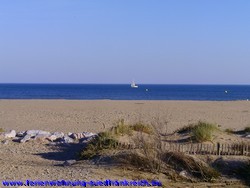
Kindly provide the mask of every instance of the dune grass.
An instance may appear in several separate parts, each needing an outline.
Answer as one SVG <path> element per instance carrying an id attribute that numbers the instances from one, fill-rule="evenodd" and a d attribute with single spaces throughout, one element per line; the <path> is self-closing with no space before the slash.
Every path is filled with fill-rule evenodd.
<path id="1" fill-rule="evenodd" d="M 250 133 L 250 127 L 245 127 L 244 132 L 246 132 Z"/>
<path id="2" fill-rule="evenodd" d="M 111 132 L 116 135 L 132 135 L 132 131 L 133 131 L 129 125 L 125 124 L 124 119 L 120 119 L 122 120 L 118 120 L 115 125 L 115 126 L 111 128 Z"/>
<path id="3" fill-rule="evenodd" d="M 234 132 L 232 129 L 228 128 L 224 130 L 226 131 L 225 132 L 229 134 L 233 134 Z"/>
<path id="4" fill-rule="evenodd" d="M 191 132 L 192 138 L 193 139 L 198 142 L 212 141 L 213 135 L 213 133 L 217 130 L 218 130 L 217 126 L 216 125 L 205 122 L 199 121 L 193 128 Z"/>
<path id="5" fill-rule="evenodd" d="M 80 159 L 85 159 L 83 160 L 90 159 L 91 159 L 97 156 L 101 155 L 102 151 L 108 149 L 115 149 L 118 145 L 118 141 L 108 132 L 101 132 L 103 133 L 99 133 L 98 136 L 88 143 L 88 145 L 81 151 L 79 155 Z"/>
<path id="6" fill-rule="evenodd" d="M 154 134 L 154 132 L 153 128 L 149 125 L 141 123 L 136 123 L 132 125 L 130 125 L 130 127 L 131 129 L 138 132 L 142 132 L 148 134 Z"/>
<path id="7" fill-rule="evenodd" d="M 176 131 L 175 132 L 175 133 L 184 134 L 191 134 L 192 141 L 193 140 L 194 140 L 198 142 L 211 141 L 212 141 L 213 134 L 218 128 L 215 124 L 207 123 L 208 122 L 199 121 L 198 123 L 194 124 L 190 124 L 181 128 Z"/>
<path id="8" fill-rule="evenodd" d="M 167 164 L 171 166 L 178 171 L 179 171 L 185 170 L 186 171 L 193 176 L 197 178 L 202 179 L 206 181 L 210 181 L 214 179 L 216 179 L 220 177 L 220 173 L 216 170 L 207 164 L 192 157 L 179 152 L 166 152 L 163 159 L 165 162 Z"/>
<path id="9" fill-rule="evenodd" d="M 159 173 L 162 166 L 161 165 L 161 161 L 160 161 L 156 158 L 152 160 L 153 159 L 149 158 L 142 154 L 135 152 L 122 152 L 115 156 L 114 155 L 114 160 L 116 161 L 123 166 L 129 167 L 145 171 L 153 173 Z"/>
<path id="10" fill-rule="evenodd" d="M 125 124 L 124 119 L 118 120 L 115 126 L 111 128 L 111 132 L 115 134 L 116 135 L 130 135 L 130 137 L 133 133 L 133 131 L 142 132 L 148 134 L 152 134 L 154 133 L 153 128 L 149 125 L 140 122 L 133 124 Z"/>
<path id="11" fill-rule="evenodd" d="M 101 155 L 102 152 L 107 149 L 117 149 L 119 143 L 118 142 L 117 137 L 121 136 L 126 135 L 132 136 L 133 132 L 133 131 L 142 132 L 148 134 L 153 134 L 153 129 L 148 125 L 142 123 L 138 123 L 130 125 L 126 124 L 125 123 L 123 119 L 122 119 L 118 121 L 117 121 L 114 127 L 113 127 L 108 131 L 99 133 L 97 137 L 90 142 L 80 153 L 80 159 L 91 159 L 97 156 Z"/>
<path id="12" fill-rule="evenodd" d="M 5 132 L 3 128 L 0 128 L 0 132 Z"/>
<path id="13" fill-rule="evenodd" d="M 220 174 L 210 166 L 192 157 L 182 153 L 165 151 L 162 145 L 160 133 L 153 125 L 151 126 L 141 123 L 130 125 L 125 124 L 124 120 L 119 120 L 115 126 L 106 132 L 99 133 L 97 137 L 88 143 L 88 144 L 80 153 L 80 159 L 86 160 L 93 159 L 97 159 L 97 161 L 101 161 L 101 165 L 106 159 L 109 166 L 111 161 L 123 168 L 130 168 L 137 170 L 153 173 L 155 174 L 162 173 L 171 177 L 173 175 L 182 178 L 179 174 L 180 171 L 185 170 L 193 177 L 208 181 L 218 178 Z M 202 122 L 198 122 L 198 123 L 185 128 L 199 141 L 210 140 L 212 132 L 218 128 L 215 125 Z M 128 137 L 135 140 L 133 141 L 141 146 L 135 149 L 129 149 L 121 147 L 118 142 L 118 137 L 124 135 L 124 134 L 129 135 L 133 134 L 133 131 L 137 131 L 141 133 L 147 133 L 145 134 L 139 134 L 134 137 Z M 148 147 L 153 145 L 155 147 Z"/>

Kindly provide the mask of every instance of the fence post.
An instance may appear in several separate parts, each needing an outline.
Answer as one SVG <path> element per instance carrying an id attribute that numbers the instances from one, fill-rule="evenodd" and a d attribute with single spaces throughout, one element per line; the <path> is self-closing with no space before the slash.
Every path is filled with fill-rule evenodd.
<path id="1" fill-rule="evenodd" d="M 227 155 L 230 155 L 229 144 L 225 144 L 227 145 Z"/>
<path id="2" fill-rule="evenodd" d="M 234 144 L 232 148 L 233 150 L 233 155 L 237 155 L 237 144 Z"/>
<path id="3" fill-rule="evenodd" d="M 240 150 L 241 148 L 241 155 L 244 155 L 244 143 L 242 143 L 241 146 Z"/>
<path id="4" fill-rule="evenodd" d="M 209 143 L 208 148 L 208 154 L 211 154 L 211 145 Z"/>
<path id="5" fill-rule="evenodd" d="M 217 151 L 216 155 L 220 155 L 220 143 L 217 143 Z"/>
<path id="6" fill-rule="evenodd" d="M 190 155 L 191 153 L 191 144 L 188 144 L 187 150 Z"/>

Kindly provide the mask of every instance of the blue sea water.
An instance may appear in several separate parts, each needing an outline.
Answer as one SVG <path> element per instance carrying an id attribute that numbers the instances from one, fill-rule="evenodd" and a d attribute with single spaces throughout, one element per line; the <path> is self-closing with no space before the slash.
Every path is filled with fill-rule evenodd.
<path id="1" fill-rule="evenodd" d="M 92 100 L 104 99 L 117 100 L 197 100 L 220 101 L 243 100 L 250 99 L 250 86 L 246 85 L 146 85 L 148 84 L 139 85 L 139 88 L 131 88 L 129 84 L 81 84 L 0 84 L 0 99 L 51 99 Z"/>

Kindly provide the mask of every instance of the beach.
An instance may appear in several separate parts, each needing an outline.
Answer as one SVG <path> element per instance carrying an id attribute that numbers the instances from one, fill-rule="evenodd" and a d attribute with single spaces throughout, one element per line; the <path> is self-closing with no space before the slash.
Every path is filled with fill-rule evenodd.
<path id="1" fill-rule="evenodd" d="M 97 133 L 108 130 L 119 120 L 124 119 L 125 123 L 130 124 L 138 122 L 143 122 L 149 124 L 154 124 L 161 133 L 170 133 L 186 125 L 200 121 L 205 121 L 219 125 L 221 130 L 226 129 L 241 130 L 250 124 L 250 102 L 246 101 L 215 102 L 201 101 L 127 101 L 93 100 L 89 101 L 81 100 L 0 100 L 0 127 L 6 131 L 13 129 L 17 131 L 36 130 L 41 130 L 53 132 L 78 133 L 87 131 Z M 157 179 L 161 180 L 165 187 L 190 187 L 194 186 L 201 187 L 215 187 L 228 185 L 228 182 L 206 183 L 191 183 L 167 179 L 163 175 L 148 173 L 141 171 L 135 172 L 128 169 L 113 166 L 96 164 L 96 161 L 90 160 L 77 161 L 73 166 L 63 166 L 64 162 L 67 160 L 77 159 L 77 153 L 83 149 L 83 145 L 75 143 L 67 144 L 63 144 L 41 140 L 32 139 L 24 143 L 19 143 L 18 139 L 1 139 L 0 146 L 0 181 L 7 180 L 19 180 L 23 181 L 30 180 L 82 180 L 86 181 L 95 180 L 116 179 L 120 180 L 127 179 Z M 241 138 L 224 134 L 215 141 L 234 142 L 242 142 Z M 232 182 L 230 187 L 246 187 L 237 180 Z M 247 158 L 239 156 L 236 160 Z M 212 160 L 216 160 L 216 156 L 211 156 Z"/>
<path id="2" fill-rule="evenodd" d="M 1 28 L 0 34 L 1 63 L 0 72 L 0 187 L 10 187 L 21 188 L 30 186 L 79 187 L 124 187 L 195 188 L 215 188 L 222 187 L 241 188 L 250 187 L 250 95 L 249 30 L 250 20 L 249 1 L 149 1 L 81 1 L 19 1 L 15 4 L 8 1 L 0 1 Z"/>
<path id="3" fill-rule="evenodd" d="M 222 129 L 230 129 L 239 130 L 250 125 L 250 101 L 244 101 L 163 101 L 124 101 L 102 100 L 0 100 L 0 127 L 6 130 L 14 129 L 18 131 L 33 129 L 38 129 L 47 131 L 76 132 L 82 132 L 87 131 L 97 133 L 113 126 L 119 119 L 124 119 L 127 124 L 138 122 L 154 124 L 164 131 L 170 133 L 175 130 L 186 125 L 200 121 L 206 121 L 210 123 L 214 123 L 220 125 Z"/>

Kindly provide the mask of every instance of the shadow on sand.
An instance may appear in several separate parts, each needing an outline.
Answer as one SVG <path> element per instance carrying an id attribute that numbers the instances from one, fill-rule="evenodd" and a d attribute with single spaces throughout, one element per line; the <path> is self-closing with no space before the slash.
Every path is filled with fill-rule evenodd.
<path id="1" fill-rule="evenodd" d="M 62 143 L 56 143 L 55 145 L 47 144 L 47 146 L 52 147 L 50 148 L 54 150 L 53 152 L 39 153 L 34 155 L 36 155 L 42 156 L 41 157 L 49 160 L 62 161 L 70 160 L 74 159 L 77 160 L 79 152 L 85 147 L 86 147 L 86 144 L 78 143 L 72 143 L 68 144 Z"/>

